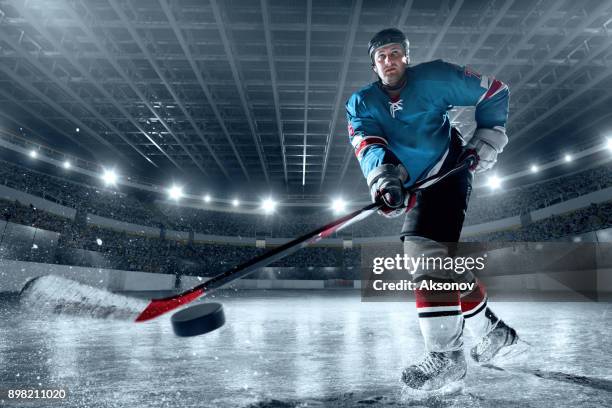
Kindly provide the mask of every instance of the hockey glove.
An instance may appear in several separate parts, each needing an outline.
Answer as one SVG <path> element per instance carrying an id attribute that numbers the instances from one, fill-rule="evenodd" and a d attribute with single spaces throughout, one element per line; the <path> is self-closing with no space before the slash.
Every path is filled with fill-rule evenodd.
<path id="1" fill-rule="evenodd" d="M 502 152 L 508 141 L 504 127 L 496 127 L 492 129 L 480 128 L 476 130 L 472 138 L 466 148 L 467 153 L 471 151 L 475 152 L 478 158 L 475 170 L 477 173 L 486 171 L 494 167 L 498 154 Z"/>
<path id="2" fill-rule="evenodd" d="M 403 186 L 406 181 L 410 179 L 405 167 L 401 165 L 384 164 L 372 170 L 368 177 L 368 185 L 370 189 L 371 196 L 373 203 L 381 200 L 384 204 L 378 212 L 385 217 L 392 218 L 397 217 L 410 210 L 416 203 L 416 196 L 407 193 Z"/>

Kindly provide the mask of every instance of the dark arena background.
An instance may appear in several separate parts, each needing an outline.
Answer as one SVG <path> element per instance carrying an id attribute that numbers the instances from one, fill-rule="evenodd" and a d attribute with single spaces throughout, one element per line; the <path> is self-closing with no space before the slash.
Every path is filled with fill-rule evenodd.
<path id="1" fill-rule="evenodd" d="M 375 0 L 0 0 L 0 406 L 5 407 L 572 407 L 612 407 L 612 89 L 612 1 L 551 0 Z M 468 354 L 480 339 L 465 335 L 467 373 L 455 388 L 441 392 L 412 392 L 401 382 L 403 369 L 421 360 L 425 352 L 412 290 L 374 299 L 367 295 L 373 254 L 402 251 L 400 235 L 404 218 L 387 218 L 375 213 L 291 253 L 282 252 L 285 244 L 370 203 L 370 192 L 348 136 L 346 102 L 353 93 L 375 80 L 367 45 L 375 33 L 387 27 L 399 27 L 410 41 L 410 67 L 439 58 L 504 82 L 509 88 L 508 142 L 492 171 L 476 173 L 460 241 L 487 254 L 489 266 L 477 273 L 488 289 L 489 303 L 528 347 L 505 361 L 478 365 Z M 281 255 L 258 264 L 238 279 L 230 278 L 192 303 L 222 303 L 226 324 L 206 334 L 182 337 L 172 330 L 172 312 L 144 322 L 133 321 L 150 300 L 182 294 L 224 272 L 233 271 L 276 250 Z M 449 106 L 448 120 L 469 141 L 476 128 L 473 106 Z"/>

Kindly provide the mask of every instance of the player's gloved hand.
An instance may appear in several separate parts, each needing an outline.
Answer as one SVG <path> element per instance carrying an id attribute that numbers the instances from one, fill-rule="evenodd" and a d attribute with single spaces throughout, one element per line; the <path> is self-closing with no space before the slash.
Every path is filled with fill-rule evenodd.
<path id="1" fill-rule="evenodd" d="M 474 169 L 477 173 L 486 171 L 494 167 L 498 154 L 502 152 L 508 141 L 504 127 L 496 127 L 492 129 L 480 128 L 475 131 L 473 136 L 466 148 L 466 154 L 475 153 L 477 156 L 477 163 Z"/>
<path id="2" fill-rule="evenodd" d="M 416 204 L 416 196 L 408 193 L 403 186 L 406 181 L 410 179 L 405 167 L 401 165 L 384 164 L 371 171 L 368 177 L 368 184 L 370 188 L 372 201 L 375 202 L 382 200 L 384 204 L 379 211 L 381 215 L 391 218 L 399 216 L 408 211 Z"/>
<path id="3" fill-rule="evenodd" d="M 495 163 L 496 164 L 498 153 L 493 147 L 486 142 L 481 140 L 478 140 L 473 143 L 468 144 L 468 148 L 465 153 L 471 153 L 476 155 L 476 164 L 470 167 L 470 170 L 477 172 L 477 173 L 486 171 L 494 167 Z"/>
<path id="4" fill-rule="evenodd" d="M 479 157 L 478 154 L 475 149 L 466 147 L 463 151 L 458 160 L 457 159 L 457 164 L 461 164 L 466 160 L 472 160 L 472 162 L 469 167 L 468 169 L 470 172 L 474 172 L 478 166 L 479 161 Z"/>

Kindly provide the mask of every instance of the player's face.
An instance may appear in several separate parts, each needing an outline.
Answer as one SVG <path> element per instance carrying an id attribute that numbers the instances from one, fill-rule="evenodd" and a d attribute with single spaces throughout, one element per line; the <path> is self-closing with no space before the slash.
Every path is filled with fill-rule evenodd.
<path id="1" fill-rule="evenodd" d="M 404 51 L 403 47 L 399 44 L 390 44 L 377 49 L 374 54 L 374 70 L 380 78 L 384 84 L 392 86 L 397 84 L 401 79 L 404 73 L 409 60 Z"/>

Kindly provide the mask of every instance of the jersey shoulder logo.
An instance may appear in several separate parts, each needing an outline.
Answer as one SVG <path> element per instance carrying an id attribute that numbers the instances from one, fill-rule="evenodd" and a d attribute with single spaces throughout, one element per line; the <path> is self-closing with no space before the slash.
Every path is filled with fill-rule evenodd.
<path id="1" fill-rule="evenodd" d="M 389 102 L 390 108 L 390 113 L 393 118 L 395 118 L 395 113 L 398 111 L 404 110 L 402 105 L 403 101 L 404 100 L 400 99 L 394 102 Z"/>

